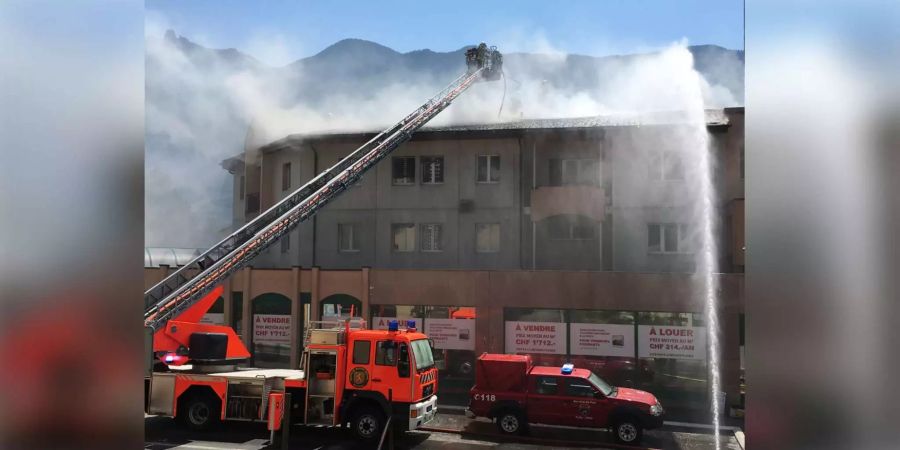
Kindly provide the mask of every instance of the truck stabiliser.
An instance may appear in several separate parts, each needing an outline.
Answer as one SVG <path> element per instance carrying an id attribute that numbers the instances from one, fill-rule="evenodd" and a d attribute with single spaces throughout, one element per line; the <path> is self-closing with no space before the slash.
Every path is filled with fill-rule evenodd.
<path id="1" fill-rule="evenodd" d="M 465 414 L 469 417 L 485 417 L 495 420 L 499 431 L 506 434 L 525 434 L 529 423 L 611 429 L 617 441 L 628 444 L 635 444 L 641 442 L 643 430 L 661 427 L 665 412 L 656 397 L 648 392 L 610 385 L 589 370 L 576 368 L 571 363 L 560 367 L 534 366 L 529 355 L 484 354 L 476 361 L 476 382 L 470 392 L 470 402 Z"/>

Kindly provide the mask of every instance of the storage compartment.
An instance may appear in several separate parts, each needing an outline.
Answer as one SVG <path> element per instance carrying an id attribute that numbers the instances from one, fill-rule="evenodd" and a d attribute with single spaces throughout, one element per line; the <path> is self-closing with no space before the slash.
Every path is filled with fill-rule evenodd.
<path id="1" fill-rule="evenodd" d="M 226 418 L 230 419 L 245 420 L 259 420 L 262 416 L 262 411 L 264 391 L 264 387 L 262 383 L 245 382 L 230 382 L 228 386 L 226 410 Z"/>
<path id="2" fill-rule="evenodd" d="M 527 375 L 532 366 L 532 361 L 529 355 L 485 354 L 480 355 L 476 363 L 476 380 L 475 387 L 482 390 L 505 391 L 525 391 L 527 386 Z"/>

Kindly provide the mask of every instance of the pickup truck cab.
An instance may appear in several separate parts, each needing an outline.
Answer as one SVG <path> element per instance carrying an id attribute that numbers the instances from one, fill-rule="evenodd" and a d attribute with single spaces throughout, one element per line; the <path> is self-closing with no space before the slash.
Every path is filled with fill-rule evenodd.
<path id="1" fill-rule="evenodd" d="M 664 410 L 653 394 L 639 390 L 612 386 L 587 369 L 576 368 L 570 363 L 561 367 L 533 366 L 528 355 L 484 354 L 479 357 L 476 366 L 476 383 L 470 392 L 470 403 L 466 412 L 468 417 L 485 417 L 495 420 L 499 430 L 507 434 L 525 434 L 529 423 L 611 429 L 617 441 L 629 444 L 639 443 L 644 430 L 662 426 Z"/>

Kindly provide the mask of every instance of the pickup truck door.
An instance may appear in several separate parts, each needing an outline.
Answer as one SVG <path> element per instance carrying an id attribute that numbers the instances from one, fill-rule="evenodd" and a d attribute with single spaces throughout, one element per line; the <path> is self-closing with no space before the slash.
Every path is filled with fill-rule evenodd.
<path id="1" fill-rule="evenodd" d="M 562 413 L 561 405 L 564 399 L 561 388 L 561 381 L 560 377 L 552 376 L 532 376 L 530 381 L 529 394 L 527 400 L 527 413 L 529 422 L 554 425 L 560 425 L 565 423 L 565 419 Z"/>
<path id="2" fill-rule="evenodd" d="M 581 427 L 605 427 L 609 410 L 608 400 L 587 380 L 582 378 L 567 378 L 565 389 L 565 399 L 563 403 L 564 414 L 573 425 Z"/>

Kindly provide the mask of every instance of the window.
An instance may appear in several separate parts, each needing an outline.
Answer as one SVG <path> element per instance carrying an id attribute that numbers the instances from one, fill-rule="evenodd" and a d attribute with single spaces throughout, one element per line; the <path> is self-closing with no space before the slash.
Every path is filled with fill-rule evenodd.
<path id="1" fill-rule="evenodd" d="M 444 158 L 441 156 L 421 156 L 422 174 L 422 184 L 439 184 L 444 182 Z"/>
<path id="2" fill-rule="evenodd" d="M 674 152 L 663 152 L 651 156 L 649 167 L 649 179 L 656 180 L 674 181 L 684 179 L 684 172 L 682 159 L 680 155 Z"/>
<path id="3" fill-rule="evenodd" d="M 339 252 L 358 252 L 359 250 L 356 224 L 338 224 L 338 248 Z"/>
<path id="4" fill-rule="evenodd" d="M 243 201 L 245 194 L 245 175 L 244 177 L 243 175 L 239 177 L 239 199 Z"/>
<path id="5" fill-rule="evenodd" d="M 550 185 L 555 186 L 578 185 L 599 185 L 599 165 L 597 159 L 551 159 L 549 162 L 550 176 Z"/>
<path id="6" fill-rule="evenodd" d="M 558 382 L 556 377 L 537 377 L 536 382 L 536 393 L 544 395 L 557 395 L 559 391 L 558 387 Z"/>
<path id="7" fill-rule="evenodd" d="M 407 185 L 414 184 L 416 181 L 415 166 L 416 168 L 415 157 L 394 157 L 392 160 L 392 179 L 394 185 Z"/>
<path id="8" fill-rule="evenodd" d="M 353 351 L 353 364 L 369 364 L 370 357 L 371 341 L 365 340 L 359 340 L 354 342 Z"/>
<path id="9" fill-rule="evenodd" d="M 414 252 L 416 247 L 415 238 L 415 224 L 392 224 L 392 250 L 396 252 Z"/>
<path id="10" fill-rule="evenodd" d="M 476 224 L 476 253 L 494 253 L 499 252 L 500 242 L 500 224 L 494 223 L 487 224 Z"/>
<path id="11" fill-rule="evenodd" d="M 288 252 L 290 248 L 290 234 L 285 234 L 281 239 L 280 246 L 281 244 L 281 253 L 283 254 L 288 253 Z"/>
<path id="12" fill-rule="evenodd" d="M 378 341 L 376 348 L 375 365 L 394 366 L 397 364 L 397 344 L 393 341 Z"/>
<path id="13" fill-rule="evenodd" d="M 596 238 L 596 227 L 593 221 L 587 217 L 579 216 L 558 215 L 548 218 L 548 231 L 550 239 L 559 240 L 591 240 Z"/>
<path id="14" fill-rule="evenodd" d="M 479 155 L 477 158 L 477 182 L 482 183 L 497 183 L 500 179 L 500 155 Z"/>
<path id="15" fill-rule="evenodd" d="M 282 191 L 286 191 L 290 189 L 291 185 L 291 163 L 289 162 L 283 164 L 282 171 Z"/>
<path id="16" fill-rule="evenodd" d="M 421 227 L 422 238 L 421 239 L 421 250 L 424 252 L 439 252 L 443 250 L 442 245 L 442 224 L 423 224 Z"/>
<path id="17" fill-rule="evenodd" d="M 665 223 L 652 223 L 648 225 L 648 253 L 683 253 L 690 252 L 689 230 L 687 224 Z"/>
<path id="18" fill-rule="evenodd" d="M 569 379 L 567 383 L 566 390 L 566 395 L 570 396 L 585 397 L 594 397 L 595 393 L 595 389 L 588 383 L 584 381 L 572 379 Z"/>

